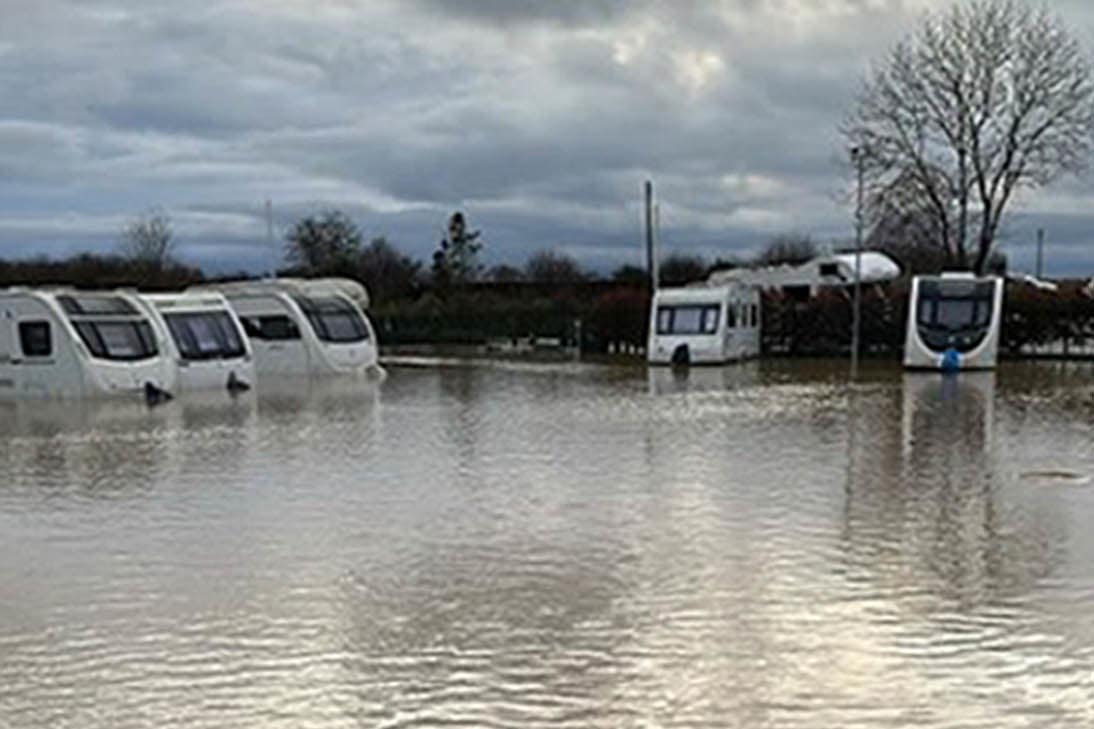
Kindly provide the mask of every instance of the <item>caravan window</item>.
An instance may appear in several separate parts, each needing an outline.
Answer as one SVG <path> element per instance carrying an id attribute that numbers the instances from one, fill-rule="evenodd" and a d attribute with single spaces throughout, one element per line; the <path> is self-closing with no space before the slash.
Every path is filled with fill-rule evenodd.
<path id="1" fill-rule="evenodd" d="M 174 340 L 182 357 L 189 360 L 242 357 L 246 352 L 234 322 L 226 312 L 217 312 L 168 314 L 164 316 Z"/>
<path id="2" fill-rule="evenodd" d="M 720 305 L 684 305 L 682 306 L 662 306 L 658 308 L 658 334 L 675 334 L 679 335 L 696 334 L 712 334 L 717 331 Z"/>
<path id="3" fill-rule="evenodd" d="M 21 322 L 18 326 L 21 347 L 24 357 L 48 357 L 52 355 L 52 347 L 51 328 L 48 321 L 28 321 Z"/>
<path id="4" fill-rule="evenodd" d="M 137 310 L 125 299 L 114 296 L 76 296 L 67 295 L 58 297 L 58 301 L 67 314 L 80 316 L 93 315 L 105 315 L 134 316 L 138 314 Z"/>
<path id="5" fill-rule="evenodd" d="M 286 315 L 263 315 L 261 316 L 246 316 L 241 318 L 244 330 L 249 338 L 253 340 L 270 341 L 300 340 L 300 332 L 294 321 Z"/>
<path id="6" fill-rule="evenodd" d="M 755 304 L 749 304 L 750 314 L 750 326 L 754 328 L 758 326 L 758 306 Z"/>
<path id="7" fill-rule="evenodd" d="M 74 322 L 76 330 L 93 357 L 111 360 L 133 361 L 151 358 L 158 354 L 151 328 L 146 321 L 123 321 L 86 320 Z"/>
<path id="8" fill-rule="evenodd" d="M 989 325 L 994 305 L 994 283 L 954 281 L 923 281 L 920 285 L 919 300 L 917 308 L 917 320 L 919 325 L 945 331 L 956 331 L 983 328 Z"/>
<path id="9" fill-rule="evenodd" d="M 294 297 L 296 301 L 307 317 L 319 339 L 326 342 L 343 343 L 364 341 L 369 339 L 368 328 L 360 314 L 351 302 L 337 297 L 323 298 Z"/>
<path id="10" fill-rule="evenodd" d="M 726 324 L 728 328 L 737 328 L 737 314 L 735 305 L 732 304 L 727 307 L 727 320 Z"/>

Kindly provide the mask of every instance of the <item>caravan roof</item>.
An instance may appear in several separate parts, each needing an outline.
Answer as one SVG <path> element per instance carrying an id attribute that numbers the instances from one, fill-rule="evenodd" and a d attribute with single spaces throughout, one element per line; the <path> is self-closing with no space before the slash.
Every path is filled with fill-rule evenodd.
<path id="1" fill-rule="evenodd" d="M 290 294 L 312 298 L 319 298 L 339 295 L 348 297 L 363 310 L 368 308 L 370 302 L 368 292 L 364 285 L 352 279 L 340 278 L 305 279 L 295 278 L 274 278 L 253 280 L 235 281 L 196 287 L 197 291 L 212 289 L 226 294 L 255 293 L 266 293 L 272 289 Z"/>
<path id="2" fill-rule="evenodd" d="M 713 272 L 707 281 L 713 285 L 737 282 L 756 285 L 764 288 L 842 286 L 853 284 L 855 276 L 855 253 L 841 253 L 818 257 L 799 265 L 782 265 L 757 268 L 740 268 Z M 861 256 L 861 283 L 877 283 L 898 278 L 901 272 L 899 265 L 887 255 L 878 251 L 862 251 Z"/>

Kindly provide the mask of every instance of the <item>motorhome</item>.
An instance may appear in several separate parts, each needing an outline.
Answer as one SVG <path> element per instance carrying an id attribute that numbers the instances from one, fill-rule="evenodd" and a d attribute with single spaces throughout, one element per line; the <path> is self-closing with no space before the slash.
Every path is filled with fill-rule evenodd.
<path id="1" fill-rule="evenodd" d="M 176 370 L 162 352 L 149 317 L 134 295 L 126 292 L 92 292 L 62 289 L 48 290 L 14 288 L 0 290 L 0 397 L 56 397 L 61 398 L 140 394 L 152 400 L 162 399 L 176 388 Z"/>
<path id="2" fill-rule="evenodd" d="M 842 253 L 819 256 L 805 263 L 755 267 L 742 267 L 712 272 L 706 281 L 709 285 L 720 286 L 736 283 L 755 286 L 766 291 L 777 291 L 791 298 L 804 301 L 818 294 L 821 289 L 836 287 L 844 288 L 854 285 L 857 269 L 859 282 L 864 285 L 881 284 L 899 278 L 902 268 L 890 257 L 881 251 L 863 251 L 859 253 Z"/>
<path id="3" fill-rule="evenodd" d="M 241 322 L 254 354 L 256 370 L 259 375 L 323 375 L 350 374 L 378 371 L 378 345 L 372 326 L 364 312 L 368 305 L 367 291 L 357 282 L 344 279 L 268 279 L 221 284 L 197 289 L 218 291 L 225 296 Z"/>
<path id="4" fill-rule="evenodd" d="M 177 386 L 180 391 L 217 388 L 225 388 L 233 392 L 250 388 L 255 379 L 255 367 L 251 348 L 240 321 L 223 295 L 215 292 L 198 293 L 148 294 L 137 297 L 158 333 L 164 354 L 177 368 Z"/>
<path id="5" fill-rule="evenodd" d="M 720 364 L 758 356 L 760 351 L 760 295 L 757 287 L 743 284 L 733 284 L 724 286 L 695 286 L 659 289 L 655 294 L 651 311 L 647 357 L 649 363 L 657 365 Z"/>
<path id="6" fill-rule="evenodd" d="M 994 276 L 978 277 L 970 273 L 944 273 L 940 275 L 917 276 L 913 279 L 910 293 L 904 359 L 904 366 L 908 368 L 952 371 L 970 369 L 990 369 L 996 366 L 1003 311 L 1004 279 Z"/>

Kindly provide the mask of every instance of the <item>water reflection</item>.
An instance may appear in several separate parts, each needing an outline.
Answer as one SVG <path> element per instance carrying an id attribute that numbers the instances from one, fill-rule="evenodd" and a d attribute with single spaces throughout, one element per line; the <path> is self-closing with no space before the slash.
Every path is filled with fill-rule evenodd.
<path id="1" fill-rule="evenodd" d="M 650 395 L 678 394 L 688 392 L 700 393 L 704 392 L 732 390 L 757 385 L 760 377 L 760 365 L 754 361 L 716 367 L 650 367 L 647 374 Z"/>
<path id="2" fill-rule="evenodd" d="M 1094 713 L 1093 543 L 1084 524 L 1094 512 L 1094 489 L 1029 487 L 1018 465 L 1051 449 L 1078 469 L 1091 462 L 1078 379 L 1071 395 L 1034 387 L 1053 412 L 1030 414 L 1028 391 L 1005 368 L 998 376 L 918 377 L 878 367 L 851 387 L 843 363 L 755 363 L 724 368 L 652 371 L 575 366 L 395 368 L 385 383 L 291 381 L 233 400 L 50 416 L 26 412 L 5 421 L 0 450 L 10 482 L 0 486 L 0 718 L 17 726 L 700 726 L 1087 726 Z"/>

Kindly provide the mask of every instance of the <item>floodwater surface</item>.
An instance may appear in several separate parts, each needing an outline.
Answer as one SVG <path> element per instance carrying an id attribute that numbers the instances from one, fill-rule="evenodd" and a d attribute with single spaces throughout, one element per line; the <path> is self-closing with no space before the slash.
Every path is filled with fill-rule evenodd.
<path id="1" fill-rule="evenodd" d="M 0 405 L 0 727 L 303 727 L 1090 727 L 1094 712 L 1094 367 L 1009 365 L 987 374 L 909 375 L 888 366 L 869 367 L 858 386 L 847 386 L 844 363 L 766 362 L 686 373 L 575 365 L 452 365 L 390 368 L 387 381 L 281 385 L 232 400 L 216 392 L 149 409 L 133 403 Z"/>

